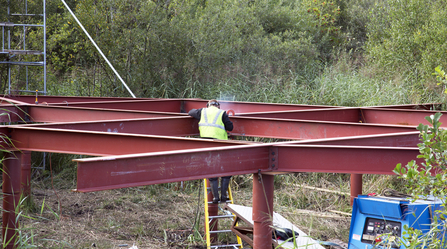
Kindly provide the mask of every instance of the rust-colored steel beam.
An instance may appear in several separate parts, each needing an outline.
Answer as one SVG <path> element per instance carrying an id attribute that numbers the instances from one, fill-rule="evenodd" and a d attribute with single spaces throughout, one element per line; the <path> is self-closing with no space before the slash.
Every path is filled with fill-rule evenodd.
<path id="1" fill-rule="evenodd" d="M 362 184 L 362 174 L 351 174 L 351 180 L 350 178 L 351 185 L 351 189 L 350 204 L 352 207 L 355 198 L 362 194 L 362 189 L 363 191 Z"/>
<path id="2" fill-rule="evenodd" d="M 253 248 L 266 249 L 272 248 L 272 234 L 273 208 L 274 186 L 274 175 L 267 175 L 259 173 L 260 174 L 253 174 L 253 206 L 252 210 L 253 228 Z"/>
<path id="3" fill-rule="evenodd" d="M 22 122 L 28 120 L 28 116 L 26 114 L 26 106 L 21 105 L 3 104 L 4 105 L 0 105 L 0 122 L 6 123 L 13 122 Z"/>
<path id="4" fill-rule="evenodd" d="M 242 113 L 237 115 L 242 116 L 249 117 L 266 118 L 290 119 L 299 120 L 312 120 L 327 121 L 346 122 L 350 122 L 357 123 L 361 121 L 360 108 L 354 108 L 344 107 L 342 108 L 321 109 L 301 110 L 275 111 L 268 112 L 248 113 Z"/>
<path id="5" fill-rule="evenodd" d="M 416 158 L 419 153 L 418 148 L 367 147 L 339 146 L 301 145 L 289 145 L 281 143 L 266 145 L 233 146 L 209 149 L 157 153 L 86 159 L 75 159 L 78 163 L 78 190 L 83 192 L 163 183 L 240 174 L 253 173 L 254 170 L 286 172 L 317 172 L 367 174 L 391 174 L 397 163 L 406 163 Z M 101 174 L 104 172 L 100 178 L 105 180 L 98 180 L 97 174 Z"/>
<path id="6" fill-rule="evenodd" d="M 365 146 L 388 147 L 417 147 L 417 144 L 421 142 L 420 139 L 420 131 L 414 131 L 412 132 L 393 133 L 387 134 L 383 134 L 367 135 L 348 137 L 335 138 L 319 139 L 313 139 L 298 141 L 290 142 L 290 144 L 298 144 L 321 145 L 334 145 L 357 146 Z"/>
<path id="7" fill-rule="evenodd" d="M 133 110 L 150 111 L 167 112 L 186 113 L 193 109 L 197 109 L 206 107 L 207 100 L 191 99 L 146 99 L 142 100 L 129 100 L 94 102 L 64 103 L 56 105 L 65 105 L 74 107 L 95 108 L 117 109 L 122 110 Z M 298 105 L 277 104 L 267 103 L 233 102 L 235 101 L 220 101 L 221 109 L 226 110 L 232 110 L 237 114 L 243 112 L 257 112 L 262 111 L 262 112 L 286 110 L 304 110 L 325 108 L 326 109 L 334 109 L 340 107 L 324 106 Z"/>
<path id="8" fill-rule="evenodd" d="M 168 117 L 179 116 L 179 114 L 170 113 L 162 112 L 154 112 L 132 111 L 133 112 L 118 110 L 109 110 L 89 108 L 65 107 L 43 106 L 39 105 L 35 106 L 28 106 L 28 112 L 31 117 L 33 122 L 64 122 L 87 121 L 109 120 L 128 119 L 144 118 L 155 117 Z"/>
<path id="9" fill-rule="evenodd" d="M 420 110 L 431 110 L 429 111 L 441 110 L 441 107 L 442 103 L 427 103 L 425 104 L 416 104 L 398 105 L 379 106 L 371 106 L 371 108 L 376 108 L 395 109 L 401 109 Z"/>
<path id="10" fill-rule="evenodd" d="M 234 146 L 215 148 L 190 150 L 171 152 L 128 155 L 109 157 L 82 159 L 76 159 L 78 166 L 77 191 L 84 192 L 96 191 L 119 188 L 140 186 L 173 182 L 194 180 L 198 179 L 255 173 L 259 169 L 268 171 L 269 151 L 268 145 L 241 145 L 239 146 Z"/>
<path id="11" fill-rule="evenodd" d="M 61 153 L 99 156 L 114 155 L 118 155 L 140 153 L 166 151 L 212 147 L 218 147 L 235 145 L 239 145 L 245 142 L 233 141 L 218 141 L 207 139 L 177 138 L 173 137 L 144 135 L 108 133 L 102 132 L 75 131 L 29 127 L 12 127 L 12 131 L 8 133 L 16 148 L 22 150 Z"/>
<path id="12" fill-rule="evenodd" d="M 367 174 L 394 174 L 392 171 L 398 163 L 405 164 L 412 160 L 416 160 L 420 163 L 422 159 L 416 159 L 419 154 L 418 148 L 398 147 L 371 147 L 349 146 L 338 146 L 302 145 L 276 145 L 277 150 L 278 159 L 270 162 L 271 166 L 275 171 L 286 172 L 315 172 L 338 173 Z"/>
<path id="13" fill-rule="evenodd" d="M 31 151 L 21 151 L 23 152 L 19 155 L 21 156 L 20 162 L 21 160 L 21 193 L 22 191 L 24 197 L 27 197 L 31 195 Z"/>
<path id="14" fill-rule="evenodd" d="M 221 109 L 226 110 L 232 110 L 237 114 L 259 112 L 270 112 L 290 110 L 302 110 L 317 109 L 326 108 L 324 109 L 333 108 L 338 108 L 340 107 L 330 106 L 306 105 L 279 104 L 271 103 L 264 103 L 246 102 L 224 101 L 219 101 Z M 185 99 L 183 109 L 187 112 L 192 109 L 196 109 L 206 107 L 206 103 L 209 102 L 205 100 Z"/>
<path id="15" fill-rule="evenodd" d="M 341 108 L 308 110 L 298 110 L 280 111 L 257 113 L 246 113 L 238 114 L 239 116 L 252 117 L 261 117 L 270 118 L 289 119 L 308 120 L 331 121 L 344 122 L 385 124 L 400 125 L 418 126 L 420 123 L 429 124 L 425 119 L 425 117 L 441 111 L 414 110 L 409 108 L 407 109 L 397 110 L 383 107 L 377 108 L 352 108 L 345 107 Z M 443 115 L 442 119 L 447 122 L 447 115 Z M 444 114 L 447 114 L 447 112 L 440 112 Z M 443 123 L 447 128 L 447 124 Z M 420 107 L 424 108 L 425 106 Z"/>
<path id="16" fill-rule="evenodd" d="M 91 155 L 117 155 L 161 151 L 223 146 L 235 145 L 237 144 L 248 143 L 234 140 L 224 141 L 214 141 L 202 139 L 184 139 L 172 137 L 149 136 L 133 134 L 133 135 L 118 133 L 116 132 L 137 133 L 141 134 L 148 133 L 163 133 L 163 127 L 172 129 L 176 135 L 188 135 L 188 122 L 190 128 L 197 124 L 192 118 L 186 117 L 181 118 L 175 118 L 175 122 L 169 119 L 164 119 L 158 124 L 158 119 L 135 122 L 131 121 L 121 122 L 112 122 L 113 126 L 106 123 L 95 123 L 94 126 L 99 131 L 109 131 L 107 132 L 99 132 L 72 130 L 64 130 L 72 125 L 78 130 L 80 125 L 88 126 L 83 128 L 88 129 L 92 123 L 70 124 L 57 124 L 1 127 L 0 132 L 7 135 L 11 138 L 18 149 L 34 151 L 44 151 L 48 152 Z M 303 128 L 291 133 L 292 129 L 284 130 L 294 136 L 309 137 L 314 138 L 323 136 L 321 134 L 328 136 L 333 134 L 337 136 L 336 131 L 330 132 L 333 129 L 328 126 L 322 133 L 318 133 L 316 129 L 307 130 Z M 384 144 L 384 140 L 389 138 L 385 136 L 383 137 L 371 137 L 370 140 L 375 139 L 376 143 L 380 143 Z M 301 125 L 300 121 L 286 121 L 285 123 L 292 125 L 296 122 Z M 264 132 L 273 133 L 267 125 Z M 398 143 L 404 138 L 398 137 L 393 140 Z M 363 127 L 362 132 L 365 133 L 368 129 Z M 256 136 L 261 134 L 250 133 L 250 135 Z M 327 142 L 332 140 L 322 140 L 321 143 Z M 411 141 L 415 140 L 414 133 Z M 55 126 L 60 129 L 49 128 Z M 280 130 L 275 136 L 279 136 Z M 347 135 L 340 132 L 339 135 Z M 263 122 L 258 122 L 259 126 Z M 409 129 L 404 126 L 404 130 Z M 297 139 L 298 137 L 290 137 Z M 396 127 L 391 127 L 391 130 Z"/>
<path id="17" fill-rule="evenodd" d="M 414 131 L 415 127 L 400 126 L 392 125 L 379 125 L 352 123 L 332 122 L 296 120 L 257 118 L 241 117 L 232 117 L 231 119 L 235 127 L 232 133 L 234 135 L 238 135 L 259 137 L 290 139 L 313 139 L 337 137 L 356 136 L 369 135 L 381 133 L 393 133 Z"/>
<path id="18" fill-rule="evenodd" d="M 440 120 L 442 123 L 442 127 L 447 127 L 447 112 L 436 111 L 408 110 L 398 110 L 382 108 L 362 108 L 362 114 L 366 123 L 394 124 L 401 125 L 417 126 L 421 123 L 429 126 L 429 122 L 424 118 L 431 115 L 439 112 L 443 114 Z"/>
<path id="19" fill-rule="evenodd" d="M 174 113 L 182 113 L 182 100 L 164 99 L 159 99 L 155 100 L 151 99 L 135 99 L 133 100 L 107 101 L 86 102 L 64 103 L 50 104 L 53 106 L 65 106 L 83 108 L 94 108 L 116 110 L 139 111 L 167 112 Z"/>
<path id="20" fill-rule="evenodd" d="M 207 100 L 197 99 L 145 99 L 102 97 L 79 97 L 57 96 L 39 96 L 38 99 L 39 104 L 54 105 L 63 105 L 83 107 L 93 108 L 122 109 L 126 109 L 118 104 L 122 102 L 125 105 L 129 105 L 128 110 L 147 110 L 164 111 L 165 107 L 160 105 L 159 103 L 164 103 L 173 108 L 166 112 L 180 112 L 182 111 L 187 112 L 192 109 L 202 108 L 206 106 Z M 227 110 L 231 109 L 237 113 L 274 111 L 295 110 L 302 110 L 326 108 L 340 108 L 335 106 L 301 105 L 287 104 L 265 103 L 226 101 L 219 101 L 221 104 L 221 108 Z M 22 95 L 18 96 L 6 96 L 6 98 L 19 101 L 30 104 L 35 104 L 35 96 L 27 96 Z M 141 106 L 131 104 L 133 103 L 142 103 Z M 143 106 L 148 104 L 148 107 Z M 155 108 L 162 108 L 160 109 L 153 109 Z"/>
<path id="21" fill-rule="evenodd" d="M 198 125 L 198 121 L 191 117 L 187 116 L 179 116 L 177 117 L 149 118 L 139 119 L 106 120 L 102 121 L 67 122 L 43 124 L 35 124 L 27 125 L 27 127 L 36 127 L 52 129 L 81 130 L 88 131 L 123 133 L 153 135 L 176 136 L 194 136 L 199 134 Z"/>
<path id="22" fill-rule="evenodd" d="M 20 151 L 12 151 L 4 162 L 3 173 L 3 185 L 2 183 L 3 201 L 2 228 L 3 248 L 10 249 L 15 248 L 14 244 L 15 238 L 17 235 L 17 229 L 19 225 L 17 222 L 17 217 L 19 210 L 16 209 L 19 205 L 21 192 L 21 178 L 22 156 Z"/>
<path id="23" fill-rule="evenodd" d="M 407 126 L 384 125 L 349 123 L 333 122 L 290 120 L 274 119 L 243 117 L 231 117 L 235 128 L 230 134 L 240 136 L 262 137 L 290 139 L 313 139 L 334 137 L 355 136 L 385 133 L 406 132 L 415 130 L 416 128 Z M 43 124 L 28 125 L 35 127 L 97 131 L 123 133 L 131 133 L 157 135 L 184 136 L 191 136 L 199 134 L 198 125 L 198 121 L 191 117 L 187 116 L 180 116 L 176 117 L 171 117 L 124 120 L 79 122 Z"/>
<path id="24" fill-rule="evenodd" d="M 93 97 L 71 96 L 50 96 L 38 95 L 38 102 L 40 103 L 45 102 L 49 104 L 54 103 L 60 103 L 62 104 L 67 103 L 82 102 L 105 101 L 114 101 L 131 100 L 135 100 L 135 98 L 115 97 Z M 30 104 L 35 104 L 35 99 L 36 99 L 35 95 L 0 95 L 4 98 L 13 101 L 17 101 Z M 142 99 L 141 97 L 137 99 Z"/>
<path id="25" fill-rule="evenodd" d="M 26 105 L 29 103 L 19 101 L 17 100 L 10 99 L 8 98 L 0 97 L 0 105 Z"/>

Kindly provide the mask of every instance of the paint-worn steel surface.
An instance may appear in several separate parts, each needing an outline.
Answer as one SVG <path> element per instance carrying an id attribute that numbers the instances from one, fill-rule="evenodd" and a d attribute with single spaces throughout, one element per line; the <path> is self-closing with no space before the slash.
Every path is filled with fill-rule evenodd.
<path id="1" fill-rule="evenodd" d="M 15 101 L 17 105 L 6 104 L 3 112 L 18 112 L 21 119 L 26 119 L 28 123 L 37 122 L 41 124 L 0 127 L 0 131 L 11 139 L 16 147 L 23 150 L 103 156 L 158 152 L 164 154 L 168 163 L 173 158 L 176 150 L 197 150 L 189 154 L 201 153 L 200 148 L 208 149 L 217 147 L 242 146 L 240 141 L 232 141 L 220 142 L 186 137 L 198 135 L 197 121 L 183 113 L 195 108 L 205 107 L 207 101 L 198 99 L 146 99 L 63 97 L 39 96 L 39 105 L 33 104 L 34 96 L 20 96 L 7 101 L 3 98 L 7 103 Z M 364 161 L 350 146 L 365 150 L 361 153 L 371 157 L 370 162 L 404 162 L 417 152 L 401 153 L 401 149 L 393 149 L 388 147 L 404 147 L 415 149 L 418 142 L 418 133 L 415 128 L 420 123 L 426 123 L 424 117 L 435 112 L 424 110 L 412 110 L 417 106 L 411 106 L 379 107 L 357 108 L 318 106 L 236 102 L 222 101 L 221 108 L 234 110 L 237 115 L 231 117 L 235 127 L 231 134 L 235 136 L 255 137 L 294 140 L 297 146 L 287 145 L 277 146 L 278 151 L 294 150 L 291 152 L 277 154 L 277 161 L 291 163 L 275 165 L 283 170 L 293 172 L 309 171 L 355 173 L 364 173 L 371 168 L 358 163 Z M 318 159 L 333 158 L 319 163 L 322 167 L 309 167 L 313 162 L 305 157 L 311 155 Z M 378 167 L 370 173 L 389 174 L 391 165 L 383 168 Z M 156 176 L 150 181 L 157 182 L 178 181 L 177 177 L 170 179 Z M 229 164 L 238 165 L 238 157 L 229 157 L 224 160 Z M 252 172 L 252 165 L 239 165 L 238 170 Z M 352 165 L 347 162 L 335 160 L 340 155 L 346 155 L 340 158 L 348 158 Z M 263 170 L 268 169 L 268 165 L 256 166 Z M 84 180 L 81 176 L 77 182 L 82 185 Z M 419 109 L 426 109 L 431 105 L 424 105 Z M 235 152 L 248 150 L 236 148 Z M 235 174 L 229 167 L 228 174 Z M 143 157 L 148 161 L 156 159 Z M 141 183 L 148 184 L 149 180 L 145 180 Z M 310 146 L 299 147 L 303 143 Z M 392 160 L 391 155 L 400 160 Z M 302 155 L 299 161 L 296 155 Z M 313 147 L 309 145 L 318 145 L 321 147 Z M 89 164 L 101 163 L 93 161 Z M 129 158 L 128 163 L 134 162 Z M 103 189 L 109 188 L 104 184 Z M 116 184 L 109 187 L 116 188 Z M 253 158 L 258 156 L 250 154 Z"/>
<path id="2" fill-rule="evenodd" d="M 267 146 L 260 145 L 254 146 L 241 145 L 208 149 L 200 149 L 157 153 L 139 154 L 110 157 L 79 159 L 75 159 L 78 163 L 78 179 L 77 190 L 81 192 L 86 192 L 117 188 L 148 185 L 180 181 L 184 181 L 232 175 L 239 175 L 253 173 L 258 171 L 258 169 L 267 170 L 269 158 L 269 151 Z"/>
<path id="3" fill-rule="evenodd" d="M 443 114 L 440 120 L 442 123 L 442 127 L 447 127 L 447 112 L 436 111 L 424 110 L 409 110 L 377 108 L 362 108 L 362 112 L 365 119 L 367 123 L 393 124 L 402 125 L 417 126 L 421 123 L 429 126 L 429 122 L 424 118 L 439 112 Z"/>
<path id="4" fill-rule="evenodd" d="M 298 144 L 321 145 L 336 145 L 359 146 L 365 146 L 388 147 L 411 147 L 416 148 L 418 143 L 420 143 L 420 131 L 412 131 L 410 132 L 406 132 L 383 134 L 368 135 L 360 136 L 347 137 L 324 139 L 316 139 L 299 141 L 295 142 L 291 142 L 291 144 Z"/>
<path id="5" fill-rule="evenodd" d="M 128 111 L 108 109 L 89 108 L 69 107 L 47 106 L 40 106 L 42 105 L 34 106 L 33 105 L 28 107 L 28 112 L 31 122 L 73 122 L 90 121 L 107 120 L 130 119 L 140 118 L 161 117 L 169 117 L 178 116 L 178 114 L 163 112 Z"/>
<path id="6" fill-rule="evenodd" d="M 3 221 L 3 234 L 7 231 L 7 226 L 16 227 L 14 212 L 14 198 L 27 189 L 29 162 L 17 154 L 17 150 L 75 154 L 99 156 L 95 158 L 74 160 L 78 163 L 77 191 L 85 192 L 233 175 L 253 174 L 254 202 L 253 206 L 269 214 L 273 212 L 273 175 L 266 176 L 263 183 L 257 178 L 258 174 L 281 172 L 314 172 L 351 173 L 353 182 L 352 195 L 361 193 L 361 174 L 391 174 L 396 164 L 415 160 L 418 154 L 419 132 L 415 129 L 420 123 L 428 124 L 424 117 L 434 114 L 440 104 L 406 105 L 370 107 L 341 107 L 221 101 L 221 108 L 228 111 L 235 127 L 230 135 L 242 141 L 217 141 L 198 138 L 198 121 L 187 115 L 188 110 L 206 107 L 207 100 L 195 99 L 151 99 L 39 96 L 37 105 L 35 96 L 1 96 L 0 101 L 0 133 L 5 136 L 0 145 L 16 154 L 18 159 L 7 159 L 4 169 L 10 174 L 3 178 Z M 258 212 L 253 214 L 256 221 L 253 240 L 258 249 L 271 248 L 269 221 L 263 222 L 263 213 Z M 261 137 L 284 142 L 272 143 L 248 142 L 249 137 Z M 447 115 L 441 118 L 442 125 L 447 128 Z"/>
<path id="7" fill-rule="evenodd" d="M 394 174 L 392 171 L 399 162 L 405 164 L 408 162 L 415 159 L 419 153 L 418 148 L 398 147 L 380 147 L 358 146 L 304 145 L 278 145 L 278 158 L 276 164 L 275 170 L 289 172 L 314 172 L 368 174 Z"/>
<path id="8" fill-rule="evenodd" d="M 220 147 L 241 144 L 239 141 L 217 141 L 206 139 L 181 138 L 133 134 L 123 134 L 111 132 L 98 132 L 71 130 L 54 129 L 30 127 L 14 127 L 9 134 L 14 144 L 15 148 L 22 150 L 61 153 L 100 156 L 117 155 L 141 153 L 154 152 L 163 152 L 179 150 L 215 147 Z"/>
<path id="9" fill-rule="evenodd" d="M 339 137 L 361 136 L 379 134 L 415 131 L 415 127 L 388 125 L 381 125 L 354 123 L 335 122 L 331 121 L 295 120 L 267 118 L 239 117 L 234 117 L 232 120 L 235 127 L 232 134 L 246 136 L 288 139 L 295 139 L 299 140 L 306 139 L 315 139 Z"/>

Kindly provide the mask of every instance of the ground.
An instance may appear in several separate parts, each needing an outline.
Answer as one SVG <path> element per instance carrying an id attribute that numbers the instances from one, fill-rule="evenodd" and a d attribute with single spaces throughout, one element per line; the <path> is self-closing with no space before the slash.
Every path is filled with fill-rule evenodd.
<path id="1" fill-rule="evenodd" d="M 21 220 L 22 244 L 31 244 L 41 248 L 130 248 L 133 244 L 140 248 L 206 248 L 203 236 L 203 200 L 200 180 L 182 183 L 176 183 L 85 193 L 74 192 L 66 186 L 54 188 L 39 181 L 33 183 L 31 204 L 24 205 Z M 351 213 L 348 195 L 308 189 L 302 186 L 312 186 L 349 193 L 349 175 L 332 174 L 303 173 L 275 176 L 275 189 L 274 210 L 286 218 L 313 238 L 324 241 L 336 239 L 347 242 L 349 234 L 350 219 L 349 215 L 338 215 L 335 211 Z M 233 176 L 232 185 L 235 204 L 251 206 L 252 195 L 251 184 L 251 175 Z M 233 240 L 234 236 L 220 238 L 223 242 Z M 373 184 L 377 184 L 377 180 L 372 179 Z"/>

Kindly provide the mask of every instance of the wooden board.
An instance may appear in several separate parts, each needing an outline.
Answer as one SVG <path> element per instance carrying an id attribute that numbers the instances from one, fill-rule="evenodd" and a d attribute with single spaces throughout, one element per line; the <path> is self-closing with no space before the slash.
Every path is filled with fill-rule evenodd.
<path id="1" fill-rule="evenodd" d="M 296 240 L 296 244 L 299 248 L 316 249 L 325 249 L 316 241 L 311 238 L 301 230 L 286 219 L 278 213 L 274 212 L 273 217 L 273 226 L 280 228 L 288 228 L 299 233 L 299 235 Z M 238 219 L 242 220 L 250 227 L 242 227 L 244 232 L 248 233 L 252 232 L 254 223 L 252 219 L 252 207 L 248 207 L 234 204 L 227 204 L 225 209 L 227 209 L 236 215 Z M 280 240 L 273 240 L 272 238 L 272 243 L 280 246 L 285 249 L 291 248 L 295 248 L 293 242 L 287 242 Z M 241 238 L 249 244 L 253 246 L 251 239 L 243 234 L 242 234 Z M 233 231 L 240 232 L 241 229 L 232 229 Z"/>

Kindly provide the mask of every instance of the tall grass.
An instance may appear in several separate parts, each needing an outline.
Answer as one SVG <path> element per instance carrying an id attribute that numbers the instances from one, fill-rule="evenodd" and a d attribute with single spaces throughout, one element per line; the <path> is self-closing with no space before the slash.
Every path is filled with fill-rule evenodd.
<path id="1" fill-rule="evenodd" d="M 366 106 L 393 105 L 415 103 L 440 102 L 445 101 L 445 96 L 436 89 L 431 89 L 415 86 L 411 76 L 402 75 L 392 78 L 383 78 L 379 76 L 376 68 L 365 66 L 349 53 L 343 52 L 337 54 L 337 59 L 334 64 L 322 66 L 321 64 L 315 64 L 299 73 L 290 71 L 288 75 L 273 76 L 269 78 L 261 75 L 253 75 L 249 77 L 242 75 L 210 83 L 196 81 L 187 83 L 191 87 L 180 93 L 180 97 L 209 99 L 216 98 L 220 100 L 278 103 L 326 105 L 339 106 Z M 172 94 L 176 89 L 170 89 Z"/>

